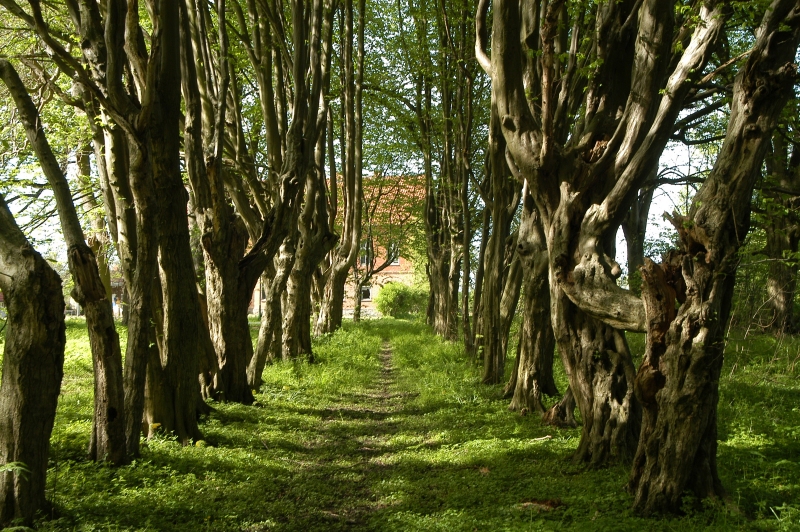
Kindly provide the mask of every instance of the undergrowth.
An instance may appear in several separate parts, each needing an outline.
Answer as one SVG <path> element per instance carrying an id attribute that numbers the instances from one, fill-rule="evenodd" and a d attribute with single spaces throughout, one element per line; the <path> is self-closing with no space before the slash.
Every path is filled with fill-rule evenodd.
<path id="1" fill-rule="evenodd" d="M 754 530 L 800 530 L 800 340 L 732 333 L 721 380 L 719 411 L 719 469 L 730 500 L 708 502 L 700 512 L 688 499 L 686 516 L 646 520 L 631 513 L 631 497 L 623 491 L 629 470 L 624 466 L 589 471 L 569 461 L 581 432 L 544 427 L 535 416 L 509 412 L 499 386 L 480 386 L 477 365 L 469 363 L 460 345 L 440 341 L 422 325 L 394 319 L 345 325 L 343 330 L 315 342 L 316 363 L 298 362 L 267 366 L 255 406 L 214 404 L 215 411 L 200 423 L 205 440 L 186 447 L 163 435 L 145 443 L 141 457 L 129 466 L 114 468 L 86 461 L 92 406 L 91 361 L 83 322 L 69 321 L 64 381 L 53 438 L 47 492 L 54 511 L 38 523 L 40 530 L 179 530 L 183 531 L 344 530 Z M 634 355 L 641 356 L 643 338 L 629 335 Z M 391 371 L 380 351 L 391 345 Z M 557 378 L 562 391 L 566 382 L 562 371 Z"/>

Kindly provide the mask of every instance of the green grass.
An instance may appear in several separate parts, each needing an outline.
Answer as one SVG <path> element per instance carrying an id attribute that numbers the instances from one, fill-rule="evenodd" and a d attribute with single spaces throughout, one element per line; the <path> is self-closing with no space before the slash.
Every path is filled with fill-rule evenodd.
<path id="1" fill-rule="evenodd" d="M 316 363 L 279 364 L 267 367 L 255 406 L 221 405 L 200 425 L 206 440 L 187 448 L 164 436 L 147 442 L 140 459 L 128 467 L 112 468 L 85 460 L 91 417 L 91 362 L 82 322 L 69 322 L 64 385 L 52 442 L 52 456 L 47 493 L 57 509 L 54 517 L 39 524 L 41 530 L 246 530 L 448 530 L 800 530 L 800 341 L 761 336 L 732 336 L 721 381 L 719 469 L 731 502 L 710 504 L 681 518 L 643 519 L 630 512 L 631 500 L 623 488 L 629 471 L 623 466 L 588 471 L 570 462 L 580 431 L 543 427 L 535 416 L 522 416 L 507 410 L 507 401 L 499 399 L 501 386 L 480 386 L 477 368 L 467 363 L 461 346 L 440 341 L 421 324 L 385 319 L 352 325 L 315 343 Z M 386 341 L 391 345 L 393 370 L 385 372 L 380 352 Z M 632 349 L 641 354 L 642 338 L 631 336 Z"/>

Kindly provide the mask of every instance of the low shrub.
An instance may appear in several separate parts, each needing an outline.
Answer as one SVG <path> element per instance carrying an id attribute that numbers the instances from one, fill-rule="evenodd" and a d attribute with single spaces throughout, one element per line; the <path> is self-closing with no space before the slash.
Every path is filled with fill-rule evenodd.
<path id="1" fill-rule="evenodd" d="M 428 300 L 428 293 L 424 288 L 418 287 L 412 287 L 401 283 L 391 282 L 384 285 L 376 297 L 375 302 L 377 310 L 383 315 L 395 318 L 406 319 L 413 317 L 420 314 L 425 311 Z"/>

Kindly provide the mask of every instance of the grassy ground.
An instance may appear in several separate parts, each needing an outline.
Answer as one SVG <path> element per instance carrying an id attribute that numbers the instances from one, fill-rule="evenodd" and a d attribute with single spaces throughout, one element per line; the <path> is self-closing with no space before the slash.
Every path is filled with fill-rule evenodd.
<path id="1" fill-rule="evenodd" d="M 64 387 L 54 434 L 48 496 L 55 504 L 55 514 L 39 525 L 42 530 L 245 530 L 443 530 L 761 530 L 800 529 L 800 344 L 763 336 L 731 339 L 721 385 L 719 467 L 731 499 L 679 518 L 642 520 L 631 513 L 629 496 L 622 490 L 628 476 L 625 466 L 589 472 L 569 462 L 580 431 L 544 428 L 535 417 L 509 413 L 497 387 L 482 387 L 459 346 L 441 342 L 419 324 L 384 319 L 345 329 L 316 343 L 317 364 L 281 364 L 267 368 L 256 406 L 221 405 L 200 425 L 206 440 L 184 448 L 166 436 L 148 442 L 140 459 L 130 466 L 115 469 L 85 461 L 91 417 L 91 364 L 82 323 L 69 323 Z M 641 350 L 641 337 L 630 338 L 634 350 Z"/>

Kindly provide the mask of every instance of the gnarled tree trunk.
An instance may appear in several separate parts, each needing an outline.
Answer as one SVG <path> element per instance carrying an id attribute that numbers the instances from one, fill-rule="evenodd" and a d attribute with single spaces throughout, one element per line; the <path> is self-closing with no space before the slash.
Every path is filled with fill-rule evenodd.
<path id="1" fill-rule="evenodd" d="M 800 3 L 796 0 L 774 0 L 768 9 L 758 30 L 756 43 L 735 82 L 727 133 L 714 168 L 694 199 L 688 217 L 675 216 L 673 221 L 679 233 L 680 246 L 661 267 L 649 263 L 644 287 L 648 327 L 647 353 L 636 379 L 637 394 L 645 406 L 645 418 L 629 485 L 635 497 L 634 508 L 645 514 L 680 510 L 683 495 L 688 491 L 697 498 L 718 497 L 724 493 L 717 471 L 717 407 L 726 328 L 729 316 L 739 248 L 749 229 L 751 196 L 773 129 L 797 79 L 797 67 L 794 62 L 800 35 Z M 675 315 L 673 309 L 676 298 L 682 304 Z"/>
<path id="2" fill-rule="evenodd" d="M 252 391 L 247 382 L 246 369 L 253 352 L 246 311 L 254 286 L 267 260 L 257 256 L 263 250 L 256 245 L 242 268 L 242 263 L 249 236 L 255 241 L 260 237 L 255 209 L 250 208 L 249 199 L 241 199 L 241 187 L 235 185 L 231 195 L 241 215 L 236 215 L 230 207 L 226 196 L 225 177 L 230 169 L 223 167 L 223 149 L 225 145 L 227 116 L 239 113 L 235 81 L 228 61 L 228 37 L 225 2 L 217 2 L 217 17 L 219 52 L 217 61 L 219 73 L 214 84 L 203 64 L 195 60 L 196 54 L 210 53 L 206 37 L 198 27 L 198 21 L 210 18 L 205 5 L 189 2 L 181 7 L 182 77 L 186 113 L 184 142 L 187 168 L 193 195 L 193 206 L 202 244 L 205 268 L 208 334 L 216 354 L 214 367 L 202 376 L 204 397 L 249 404 L 253 401 Z M 251 187 L 255 202 L 261 201 L 262 188 Z M 216 91 L 216 107 L 213 112 L 208 94 Z M 230 91 L 234 105 L 229 114 L 227 102 Z M 236 138 L 237 156 L 241 154 L 240 139 Z"/>
<path id="3" fill-rule="evenodd" d="M 574 457 L 576 461 L 586 462 L 593 466 L 600 466 L 610 461 L 630 459 L 635 451 L 640 423 L 640 410 L 633 393 L 634 368 L 623 332 L 607 325 L 583 312 L 576 306 L 557 287 L 551 290 L 553 328 L 557 345 L 568 373 L 569 383 L 582 419 L 582 432 L 579 446 Z"/>
<path id="4" fill-rule="evenodd" d="M 595 4 L 591 16 L 569 10 L 565 2 L 550 2 L 537 8 L 533 1 L 494 0 L 491 59 L 487 53 L 488 31 L 486 24 L 487 0 L 480 0 L 476 20 L 476 57 L 493 81 L 493 91 L 508 149 L 508 162 L 512 172 L 526 178 L 543 223 L 548 244 L 551 287 L 551 318 L 555 336 L 583 422 L 582 436 L 576 458 L 594 466 L 633 454 L 638 430 L 638 409 L 633 393 L 634 369 L 622 330 L 644 330 L 644 311 L 641 300 L 615 283 L 622 271 L 612 258 L 613 238 L 638 191 L 657 164 L 690 88 L 692 74 L 703 70 L 727 15 L 720 5 L 702 4 L 697 11 L 703 24 L 695 24 L 693 17 L 676 19 L 672 3 L 652 0 Z M 580 53 L 595 58 L 597 67 L 589 77 L 577 67 Z M 679 35 L 683 47 L 672 46 Z"/>

